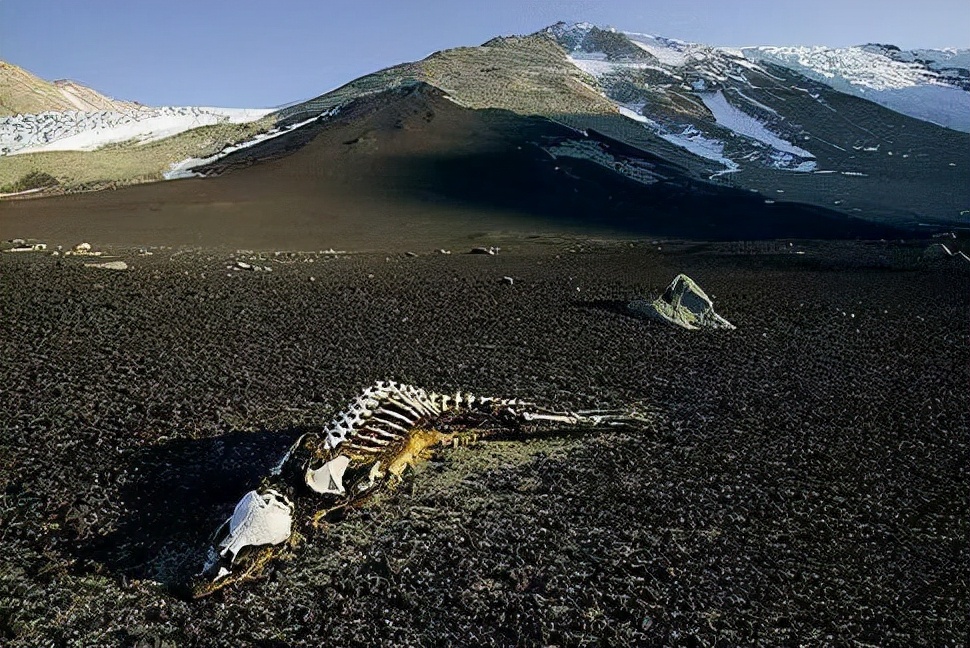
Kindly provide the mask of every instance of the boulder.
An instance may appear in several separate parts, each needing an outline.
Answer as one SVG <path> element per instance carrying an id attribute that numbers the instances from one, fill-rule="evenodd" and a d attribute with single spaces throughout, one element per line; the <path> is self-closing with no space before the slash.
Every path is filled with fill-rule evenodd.
<path id="1" fill-rule="evenodd" d="M 922 255 L 922 259 L 940 259 L 952 257 L 954 253 L 944 244 L 939 243 L 931 245 L 925 249 Z"/>
<path id="2" fill-rule="evenodd" d="M 715 312 L 712 301 L 700 287 L 688 276 L 681 274 L 676 277 L 659 298 L 653 301 L 635 300 L 628 305 L 628 309 L 635 314 L 651 318 L 660 319 L 689 330 L 696 330 L 700 328 L 727 329 L 737 328 Z"/>
<path id="3" fill-rule="evenodd" d="M 943 260 L 953 258 L 959 261 L 970 261 L 970 257 L 962 251 L 953 252 L 946 244 L 938 243 L 929 246 L 923 253 L 921 258 L 924 260 Z"/>

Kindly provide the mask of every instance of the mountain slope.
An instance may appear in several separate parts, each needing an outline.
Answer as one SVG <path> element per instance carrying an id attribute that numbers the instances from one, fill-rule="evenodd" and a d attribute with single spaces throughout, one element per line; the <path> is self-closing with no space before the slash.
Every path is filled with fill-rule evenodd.
<path id="1" fill-rule="evenodd" d="M 52 189 L 59 192 L 114 187 L 130 183 L 162 180 L 165 169 L 189 156 L 211 155 L 238 141 L 249 139 L 273 127 L 275 120 L 266 116 L 273 111 L 198 107 L 148 107 L 135 103 L 112 100 L 91 89 L 69 81 L 47 82 L 16 66 L 0 62 L 0 193 L 14 191 L 30 178 L 51 176 L 57 182 Z"/>
<path id="2" fill-rule="evenodd" d="M 23 114 L 33 114 L 49 111 L 125 111 L 138 108 L 136 103 L 115 100 L 107 97 L 94 90 L 68 80 L 51 82 L 46 81 L 17 66 L 0 61 L 0 116 Z"/>
<path id="3" fill-rule="evenodd" d="M 916 119 L 810 78 L 775 61 L 752 60 L 745 51 L 711 47 L 640 34 L 614 32 L 608 41 L 596 34 L 604 31 L 592 26 L 558 24 L 545 31 L 566 49 L 571 63 L 590 74 L 621 113 L 642 123 L 643 128 L 705 161 L 711 180 L 795 200 L 832 207 L 851 214 L 896 222 L 938 221 L 970 225 L 964 212 L 970 205 L 970 192 L 965 181 L 970 162 L 970 135 Z M 947 86 L 949 92 L 970 97 L 958 86 Z M 629 55 L 631 43 L 647 54 Z"/>
<path id="4" fill-rule="evenodd" d="M 0 214 L 1 236 L 14 236 L 17 224 L 32 223 L 59 238 L 96 237 L 99 241 L 170 245 L 185 244 L 278 249 L 324 249 L 328 248 L 417 250 L 472 245 L 485 240 L 501 241 L 502 232 L 546 234 L 577 233 L 656 235 L 711 239 L 798 237 L 875 237 L 899 235 L 897 231 L 813 207 L 789 204 L 767 205 L 753 194 L 692 179 L 683 168 L 594 132 L 586 136 L 549 120 L 496 109 L 475 110 L 459 106 L 433 86 L 418 84 L 367 96 L 348 103 L 340 113 L 231 154 L 198 170 L 210 176 L 44 200 L 11 201 Z"/>
<path id="5" fill-rule="evenodd" d="M 389 68 L 357 80 L 337 90 L 281 111 L 280 122 L 294 128 L 339 112 L 348 102 L 386 90 L 426 83 L 443 91 L 452 101 L 475 109 L 502 108 L 519 114 L 540 116 L 580 131 L 596 131 L 636 149 L 641 156 L 655 156 L 683 168 L 686 177 L 757 193 L 769 204 L 780 201 L 801 202 L 863 218 L 911 226 L 921 222 L 964 224 L 970 196 L 963 179 L 970 164 L 970 135 L 909 117 L 864 99 L 847 94 L 773 63 L 755 63 L 738 50 L 726 50 L 650 36 L 616 32 L 589 25 L 556 25 L 533 36 L 496 38 L 481 46 L 439 52 L 422 61 Z M 179 167 L 188 170 L 197 160 Z"/>
<path id="6" fill-rule="evenodd" d="M 227 136 L 216 134 L 199 147 L 167 146 L 196 132 L 143 145 L 132 142 L 117 146 L 140 170 L 138 176 L 125 167 L 126 181 L 238 174 L 243 167 L 300 152 L 312 139 L 340 124 L 352 128 L 364 105 L 374 106 L 416 89 L 472 111 L 505 111 L 571 133 L 572 137 L 547 145 L 525 138 L 562 169 L 583 167 L 580 179 L 603 187 L 608 202 L 616 186 L 631 182 L 649 188 L 636 199 L 653 206 L 656 196 L 679 200 L 691 214 L 701 202 L 711 209 L 735 214 L 735 204 L 758 204 L 756 222 L 766 208 L 775 219 L 792 218 L 792 206 L 911 228 L 924 224 L 970 227 L 970 134 L 909 116 L 825 81 L 759 50 L 717 48 L 648 35 L 560 23 L 533 35 L 495 38 L 482 45 L 438 52 L 423 60 L 387 68 L 308 101 L 289 106 Z M 885 58 L 887 71 L 868 71 L 882 81 L 918 67 L 927 87 L 946 86 L 948 92 L 968 94 L 960 84 L 961 53 L 895 53 L 884 46 L 866 46 L 865 55 Z M 0 179 L 16 177 L 8 160 L 24 158 L 16 172 L 41 171 L 65 159 L 54 152 L 0 157 Z M 615 215 L 625 228 L 636 209 L 624 211 L 614 203 L 586 204 L 586 208 Z M 470 130 L 449 140 L 456 151 L 475 146 L 480 133 Z M 520 192 L 541 192 L 536 203 L 559 204 L 546 185 L 531 189 L 512 183 Z M 390 130 L 377 135 L 372 145 L 384 148 L 396 131 Z M 78 155 L 75 165 L 94 155 L 111 156 L 113 148 Z M 659 231 L 660 211 L 656 211 L 643 231 Z M 118 157 L 106 162 L 101 180 L 110 175 Z M 456 187 L 475 182 L 448 174 Z M 484 175 L 482 168 L 457 165 L 472 174 Z M 688 188 L 668 195 L 663 192 L 673 184 Z M 65 186 L 78 181 L 52 173 Z M 738 215 L 735 227 L 744 231 L 744 215 Z M 432 138 L 440 122 L 433 123 L 425 135 Z M 424 181 L 404 173 L 417 187 Z M 774 230 L 783 231 L 790 223 L 781 222 Z M 703 201 L 717 195 L 720 204 Z"/>

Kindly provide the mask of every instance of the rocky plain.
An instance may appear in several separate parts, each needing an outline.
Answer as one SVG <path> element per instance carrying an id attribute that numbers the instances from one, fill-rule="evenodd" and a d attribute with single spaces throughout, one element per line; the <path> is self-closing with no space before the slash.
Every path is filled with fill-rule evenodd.
<path id="1" fill-rule="evenodd" d="M 127 270 L 87 267 L 85 258 L 40 253 L 0 254 L 0 644 L 7 646 L 375 646 L 498 645 L 547 646 L 962 646 L 968 631 L 968 431 L 970 427 L 970 266 L 953 257 L 926 259 L 926 243 L 783 241 L 709 244 L 659 240 L 525 236 L 466 240 L 440 250 L 299 253 L 202 248 L 104 248 L 98 262 L 125 261 Z M 304 541 L 260 580 L 190 602 L 177 586 L 200 567 L 209 535 L 302 431 L 320 427 L 363 387 L 383 378 L 437 389 L 525 399 L 560 408 L 638 407 L 650 421 L 634 428 L 526 431 L 437 452 L 398 488 L 320 530 L 299 522 Z M 629 301 L 657 297 L 678 272 L 694 278 L 736 330 L 685 330 L 629 313 Z M 477 244 L 501 247 L 496 255 L 467 254 Z"/>

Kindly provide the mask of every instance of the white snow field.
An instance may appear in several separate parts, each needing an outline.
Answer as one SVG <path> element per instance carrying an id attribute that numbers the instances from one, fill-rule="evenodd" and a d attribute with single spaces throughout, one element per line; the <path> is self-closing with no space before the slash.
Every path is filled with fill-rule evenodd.
<path id="1" fill-rule="evenodd" d="M 125 112 L 103 111 L 92 112 L 74 111 L 45 112 L 37 114 L 22 114 L 0 118 L 0 155 L 4 155 L 54 151 L 90 151 L 109 144 L 134 140 L 141 144 L 169 137 L 197 127 L 222 123 L 245 123 L 257 120 L 274 111 L 270 109 L 240 109 L 201 107 L 162 107 L 158 108 L 140 108 Z"/>
<path id="2" fill-rule="evenodd" d="M 802 158 L 815 158 L 813 154 L 783 139 L 768 129 L 764 123 L 729 103 L 722 92 L 719 90 L 713 93 L 703 93 L 699 95 L 701 99 L 714 116 L 718 124 L 732 131 L 763 143 L 777 151 Z"/>
<path id="3" fill-rule="evenodd" d="M 833 48 L 821 47 L 754 47 L 742 49 L 744 55 L 751 61 L 773 63 L 786 67 L 841 92 L 863 98 L 905 115 L 964 132 L 970 132 L 970 92 L 950 83 L 950 78 L 938 71 L 942 66 L 959 67 L 965 64 L 964 60 L 970 57 L 965 51 L 949 50 L 921 50 L 914 52 L 899 52 L 898 58 L 911 60 L 898 60 L 866 47 Z M 935 59 L 927 66 L 915 60 L 921 55 L 927 59 Z"/>

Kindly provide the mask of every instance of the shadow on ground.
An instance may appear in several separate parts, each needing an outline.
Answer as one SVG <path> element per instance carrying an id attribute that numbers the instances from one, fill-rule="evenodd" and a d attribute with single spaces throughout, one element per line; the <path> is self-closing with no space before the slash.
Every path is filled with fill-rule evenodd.
<path id="1" fill-rule="evenodd" d="M 602 299 L 592 300 L 577 302 L 577 305 L 586 309 L 603 311 L 635 319 L 644 319 L 634 314 L 629 308 L 630 300 Z"/>
<path id="2" fill-rule="evenodd" d="M 253 488 L 304 430 L 287 429 L 278 431 L 234 432 L 218 437 L 202 439 L 180 439 L 145 448 L 136 454 L 129 468 L 130 480 L 121 487 L 118 494 L 121 514 L 116 526 L 107 535 L 91 538 L 83 519 L 93 519 L 79 510 L 80 520 L 74 523 L 79 535 L 75 556 L 96 569 L 104 569 L 122 578 L 155 580 L 169 587 L 177 587 L 199 570 L 201 558 L 212 533 L 229 515 L 242 494 Z"/>

